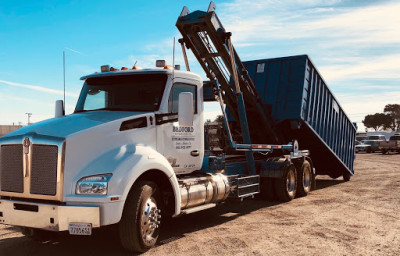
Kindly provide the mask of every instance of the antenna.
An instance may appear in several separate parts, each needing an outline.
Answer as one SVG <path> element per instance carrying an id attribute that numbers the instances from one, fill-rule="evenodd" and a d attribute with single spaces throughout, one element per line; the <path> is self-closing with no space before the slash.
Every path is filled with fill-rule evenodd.
<path id="1" fill-rule="evenodd" d="M 65 112 L 65 103 L 66 105 L 65 98 L 65 51 L 63 51 L 63 95 L 64 99 L 63 106 Z"/>
<path id="2" fill-rule="evenodd" d="M 175 37 L 173 37 L 173 66 L 172 64 L 173 70 L 172 68 L 173 75 L 172 76 L 174 80 L 174 76 L 175 64 Z"/>
<path id="3" fill-rule="evenodd" d="M 136 65 L 138 61 L 136 60 L 133 66 L 137 66 Z"/>

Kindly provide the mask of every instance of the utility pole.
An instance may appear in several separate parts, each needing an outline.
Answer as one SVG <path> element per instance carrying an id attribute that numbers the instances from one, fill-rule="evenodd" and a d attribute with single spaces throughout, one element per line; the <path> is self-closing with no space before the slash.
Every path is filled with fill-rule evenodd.
<path id="1" fill-rule="evenodd" d="M 30 125 L 30 118 L 32 115 L 32 113 L 24 113 L 27 114 L 28 120 L 28 125 Z"/>

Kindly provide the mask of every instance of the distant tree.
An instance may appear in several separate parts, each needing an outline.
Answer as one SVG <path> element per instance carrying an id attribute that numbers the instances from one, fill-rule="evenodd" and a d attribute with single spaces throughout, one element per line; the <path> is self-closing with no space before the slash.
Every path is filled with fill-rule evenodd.
<path id="1" fill-rule="evenodd" d="M 223 117 L 224 119 L 223 115 L 219 115 L 215 118 L 214 122 L 218 122 L 219 124 L 223 124 Z"/>
<path id="2" fill-rule="evenodd" d="M 384 112 L 390 115 L 392 119 L 392 124 L 391 122 L 390 128 L 393 130 L 400 130 L 400 105 L 398 104 L 387 104 L 384 109 Z"/>
<path id="3" fill-rule="evenodd" d="M 383 128 L 384 129 L 390 128 L 393 122 L 393 119 L 391 115 L 389 114 L 379 113 L 375 113 L 377 114 L 369 115 L 365 116 L 364 120 L 362 121 L 365 127 L 369 128 L 373 128 L 376 132 L 377 131 Z"/>

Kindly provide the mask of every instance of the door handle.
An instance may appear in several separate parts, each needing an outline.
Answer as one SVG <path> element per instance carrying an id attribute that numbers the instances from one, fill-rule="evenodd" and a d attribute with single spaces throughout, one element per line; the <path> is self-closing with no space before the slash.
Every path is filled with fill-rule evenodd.
<path id="1" fill-rule="evenodd" d="M 194 150 L 190 152 L 191 156 L 196 157 L 200 155 L 200 152 L 198 150 Z"/>

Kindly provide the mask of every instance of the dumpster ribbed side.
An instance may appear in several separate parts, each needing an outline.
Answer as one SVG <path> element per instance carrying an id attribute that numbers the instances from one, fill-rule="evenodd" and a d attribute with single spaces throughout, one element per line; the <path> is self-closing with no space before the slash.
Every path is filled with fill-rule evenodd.
<path id="1" fill-rule="evenodd" d="M 307 55 L 250 61 L 244 63 L 266 107 L 270 109 L 275 128 L 288 142 L 294 139 L 298 140 L 301 148 L 310 150 L 312 158 L 318 174 L 328 174 L 334 177 L 339 176 L 346 171 L 353 173 L 355 133 L 355 128 Z"/>

